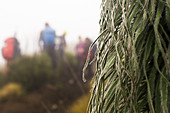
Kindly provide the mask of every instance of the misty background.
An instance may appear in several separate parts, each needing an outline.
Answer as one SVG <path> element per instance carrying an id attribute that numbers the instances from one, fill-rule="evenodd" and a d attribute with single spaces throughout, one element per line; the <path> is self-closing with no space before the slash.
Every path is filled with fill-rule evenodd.
<path id="1" fill-rule="evenodd" d="M 40 33 L 40 32 L 44 27 L 44 23 L 47 22 L 51 25 L 51 27 L 55 29 L 57 35 L 61 35 L 65 30 L 67 33 L 66 37 L 67 45 L 67 49 L 73 51 L 75 45 L 78 41 L 78 36 L 82 36 L 82 38 L 84 38 L 88 37 L 93 40 L 97 37 L 99 33 L 100 3 L 98 0 L 43 0 L 2 0 L 4 1 L 0 1 L 0 50 L 4 44 L 4 40 L 9 37 L 13 37 L 16 32 L 16 36 L 20 43 L 21 50 L 22 54 L 32 54 L 36 52 L 39 52 L 38 41 Z M 0 66 L 4 66 L 5 61 L 2 57 L 2 55 L 0 55 Z"/>

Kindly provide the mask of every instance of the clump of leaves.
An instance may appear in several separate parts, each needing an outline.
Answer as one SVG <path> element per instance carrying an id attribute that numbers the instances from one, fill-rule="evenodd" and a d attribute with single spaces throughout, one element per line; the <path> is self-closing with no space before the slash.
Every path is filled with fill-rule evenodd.
<path id="1" fill-rule="evenodd" d="M 93 88 L 92 94 L 88 109 L 88 113 L 136 113 L 144 112 L 159 113 L 166 113 L 170 112 L 170 44 L 170 1 L 168 0 L 102 0 L 101 9 L 100 30 L 101 34 L 91 46 L 90 51 L 96 41 L 98 41 L 98 46 L 96 54 L 96 58 L 97 62 L 96 64 L 97 68 L 94 79 L 95 81 Z M 87 67 L 89 59 L 87 59 L 84 69 Z"/>

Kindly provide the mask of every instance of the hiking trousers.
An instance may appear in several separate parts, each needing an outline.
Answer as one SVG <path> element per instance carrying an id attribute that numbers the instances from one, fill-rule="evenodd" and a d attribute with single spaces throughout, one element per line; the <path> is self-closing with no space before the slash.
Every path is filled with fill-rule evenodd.
<path id="1" fill-rule="evenodd" d="M 49 45 L 45 45 L 44 48 L 45 52 L 48 54 L 51 59 L 52 65 L 55 70 L 57 66 L 57 56 L 55 50 L 55 44 L 47 44 Z"/>

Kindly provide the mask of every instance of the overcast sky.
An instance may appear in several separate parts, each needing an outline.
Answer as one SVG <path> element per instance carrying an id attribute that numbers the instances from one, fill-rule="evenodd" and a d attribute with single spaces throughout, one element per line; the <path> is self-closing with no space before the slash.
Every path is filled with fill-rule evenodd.
<path id="1" fill-rule="evenodd" d="M 14 35 L 15 31 L 17 33 L 17 37 L 20 43 L 22 54 L 26 54 L 39 51 L 37 44 L 37 39 L 38 41 L 40 31 L 44 28 L 44 23 L 47 22 L 56 30 L 57 35 L 61 35 L 65 30 L 67 33 L 66 40 L 69 46 L 73 43 L 77 42 L 77 38 L 80 34 L 83 38 L 87 37 L 91 37 L 89 38 L 94 39 L 98 36 L 99 32 L 100 5 L 101 1 L 99 0 L 0 0 L 0 49 L 2 48 L 5 39 Z M 0 55 L 0 65 L 4 62 L 2 58 L 2 55 Z"/>

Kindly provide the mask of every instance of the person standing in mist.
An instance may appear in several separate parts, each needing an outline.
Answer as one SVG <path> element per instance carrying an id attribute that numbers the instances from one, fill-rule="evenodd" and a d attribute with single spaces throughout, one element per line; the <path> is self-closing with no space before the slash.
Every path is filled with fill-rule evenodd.
<path id="1" fill-rule="evenodd" d="M 52 29 L 48 23 L 45 23 L 45 27 L 44 30 L 41 31 L 39 40 L 39 44 L 41 51 L 45 52 L 50 56 L 52 63 L 54 69 L 56 69 L 57 63 L 57 56 L 55 50 L 55 42 L 56 34 L 54 29 Z"/>
<path id="2" fill-rule="evenodd" d="M 62 59 L 66 56 L 63 55 L 65 55 L 64 51 L 67 45 L 66 44 L 65 35 L 66 37 L 66 31 L 64 31 L 64 33 L 60 36 L 58 36 L 59 40 L 60 40 L 59 47 L 59 54 Z"/>

